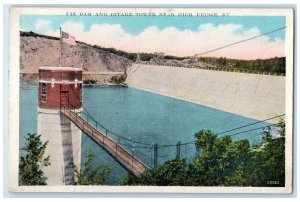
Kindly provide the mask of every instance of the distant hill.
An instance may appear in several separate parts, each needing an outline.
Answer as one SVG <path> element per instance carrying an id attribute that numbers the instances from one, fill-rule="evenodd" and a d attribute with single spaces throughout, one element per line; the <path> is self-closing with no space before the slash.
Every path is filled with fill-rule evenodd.
<path id="1" fill-rule="evenodd" d="M 62 60 L 62 66 L 73 66 L 80 67 L 89 72 L 124 72 L 126 67 L 131 65 L 132 61 L 122 56 L 112 53 L 109 51 L 100 49 L 99 47 L 95 47 L 85 43 L 77 41 L 77 45 L 73 46 L 63 43 Z M 59 66 L 60 48 L 60 43 L 59 38 L 50 36 L 40 35 L 33 32 L 20 32 L 20 67 L 21 73 L 37 73 L 40 66 Z"/>

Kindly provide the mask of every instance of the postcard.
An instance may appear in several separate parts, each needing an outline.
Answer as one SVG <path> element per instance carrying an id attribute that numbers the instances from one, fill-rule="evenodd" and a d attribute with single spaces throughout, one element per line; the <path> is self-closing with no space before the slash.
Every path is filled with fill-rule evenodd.
<path id="1" fill-rule="evenodd" d="M 9 192 L 69 192 L 138 193 L 272 193 L 287 194 L 292 192 L 293 166 L 293 136 L 294 12 L 291 8 L 119 8 L 12 7 L 10 11 L 9 54 Z"/>

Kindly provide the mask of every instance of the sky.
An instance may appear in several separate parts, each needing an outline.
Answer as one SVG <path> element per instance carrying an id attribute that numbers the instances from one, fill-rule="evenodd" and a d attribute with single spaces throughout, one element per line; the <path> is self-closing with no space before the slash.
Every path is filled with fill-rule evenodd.
<path id="1" fill-rule="evenodd" d="M 32 31 L 41 34 L 59 37 L 59 28 L 73 36 L 78 40 L 93 45 L 97 45 L 108 48 L 114 48 L 130 52 L 163 52 L 168 55 L 183 56 L 191 56 L 205 52 L 233 43 L 259 35 L 285 26 L 285 16 L 241 16 L 219 17 L 198 17 L 194 16 L 188 17 L 173 16 L 173 17 L 154 16 L 150 17 L 136 16 L 121 17 L 111 16 L 83 16 L 35 15 L 24 15 L 20 17 L 20 30 L 25 31 Z M 261 59 L 285 56 L 284 50 L 285 34 L 285 29 L 223 49 L 202 55 L 207 56 L 223 57 L 239 59 Z"/>

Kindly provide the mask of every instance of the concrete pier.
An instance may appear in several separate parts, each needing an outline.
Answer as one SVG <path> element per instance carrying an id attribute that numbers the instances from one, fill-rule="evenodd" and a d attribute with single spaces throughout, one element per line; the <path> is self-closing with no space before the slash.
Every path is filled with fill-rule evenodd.
<path id="1" fill-rule="evenodd" d="M 46 149 L 45 156 L 50 155 L 50 159 L 51 165 L 42 169 L 47 177 L 47 185 L 70 185 L 74 183 L 74 165 L 80 166 L 81 156 L 81 130 L 77 128 L 75 124 L 70 121 L 67 117 L 58 110 L 38 108 L 38 133 L 41 134 L 41 140 L 44 142 L 49 140 L 49 142 Z"/>

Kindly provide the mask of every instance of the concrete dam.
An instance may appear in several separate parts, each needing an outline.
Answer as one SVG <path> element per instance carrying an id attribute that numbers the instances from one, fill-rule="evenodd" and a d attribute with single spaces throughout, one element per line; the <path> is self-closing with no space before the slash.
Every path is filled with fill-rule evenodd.
<path id="1" fill-rule="evenodd" d="M 168 66 L 162 66 L 139 64 L 133 64 L 127 71 L 127 75 L 126 84 L 131 87 L 187 101 L 228 112 L 240 115 L 259 120 L 265 120 L 285 113 L 285 76 L 279 76 L 241 73 L 188 68 Z M 277 123 L 279 119 L 271 119 L 269 123 Z"/>

